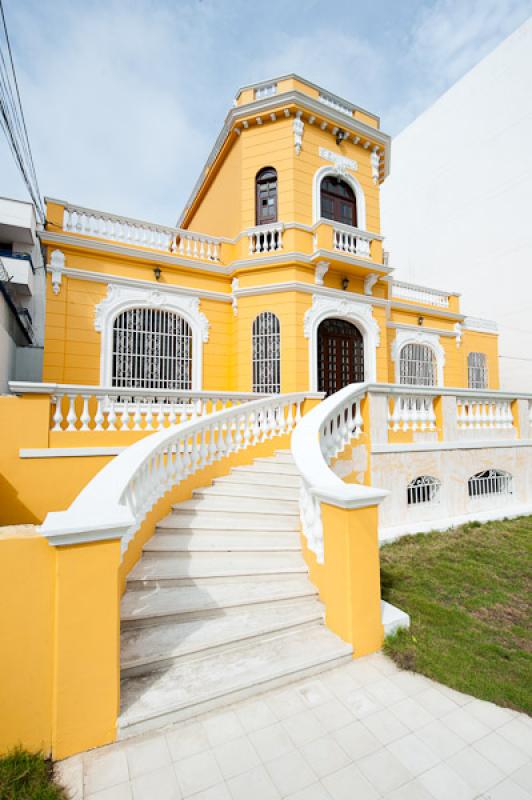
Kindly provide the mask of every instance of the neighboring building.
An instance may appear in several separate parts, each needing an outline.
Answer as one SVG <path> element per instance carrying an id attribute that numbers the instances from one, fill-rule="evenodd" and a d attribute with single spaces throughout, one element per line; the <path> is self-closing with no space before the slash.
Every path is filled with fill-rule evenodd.
<path id="1" fill-rule="evenodd" d="M 0 393 L 7 391 L 8 380 L 40 381 L 42 374 L 45 274 L 36 227 L 34 206 L 30 203 L 0 197 Z"/>
<path id="2" fill-rule="evenodd" d="M 440 288 L 457 287 L 469 314 L 496 319 L 499 329 L 501 388 L 532 392 L 532 147 L 532 19 L 529 19 L 393 140 L 393 171 L 382 190 L 382 220 L 391 261 L 404 281 L 427 281 Z"/>

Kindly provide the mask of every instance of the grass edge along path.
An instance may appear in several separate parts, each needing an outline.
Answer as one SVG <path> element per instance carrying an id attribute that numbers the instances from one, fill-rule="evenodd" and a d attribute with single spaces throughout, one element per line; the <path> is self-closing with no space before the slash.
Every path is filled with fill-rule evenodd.
<path id="1" fill-rule="evenodd" d="M 50 759 L 46 759 L 41 753 L 29 753 L 18 746 L 0 757 L 0 800 L 68 800 L 67 792 L 55 781 L 53 764 Z"/>
<path id="2" fill-rule="evenodd" d="M 452 530 L 404 537 L 381 548 L 382 598 L 410 614 L 412 627 L 385 639 L 384 650 L 399 666 L 415 671 L 461 692 L 532 715 L 532 633 L 531 614 L 532 564 L 532 516 L 481 523 L 474 522 Z"/>

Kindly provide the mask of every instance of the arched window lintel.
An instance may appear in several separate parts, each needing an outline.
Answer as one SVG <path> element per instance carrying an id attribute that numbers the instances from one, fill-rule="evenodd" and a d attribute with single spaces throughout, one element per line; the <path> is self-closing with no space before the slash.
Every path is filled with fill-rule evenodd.
<path id="1" fill-rule="evenodd" d="M 330 176 L 336 177 L 347 183 L 354 193 L 356 199 L 357 217 L 357 227 L 361 230 L 366 230 L 366 209 L 365 194 L 359 181 L 352 175 L 347 172 L 340 172 L 333 164 L 323 166 L 316 171 L 313 178 L 313 223 L 316 224 L 321 218 L 321 183 L 324 178 Z"/>

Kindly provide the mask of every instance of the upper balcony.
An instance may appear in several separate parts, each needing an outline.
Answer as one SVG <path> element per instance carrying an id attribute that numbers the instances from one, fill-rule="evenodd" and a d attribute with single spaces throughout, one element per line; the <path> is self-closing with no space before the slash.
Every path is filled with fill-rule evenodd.
<path id="1" fill-rule="evenodd" d="M 136 258 L 228 274 L 255 261 L 273 260 L 277 262 L 296 260 L 311 263 L 324 258 L 342 265 L 349 264 L 351 269 L 364 275 L 370 272 L 388 273 L 392 270 L 383 264 L 382 235 L 326 219 L 319 219 L 313 226 L 292 222 L 277 222 L 246 229 L 233 239 L 212 236 L 179 228 L 164 226 L 58 201 L 48 200 L 49 222 L 46 230 L 42 235 L 45 242 L 53 246 L 69 245 L 94 249 L 107 249 Z"/>

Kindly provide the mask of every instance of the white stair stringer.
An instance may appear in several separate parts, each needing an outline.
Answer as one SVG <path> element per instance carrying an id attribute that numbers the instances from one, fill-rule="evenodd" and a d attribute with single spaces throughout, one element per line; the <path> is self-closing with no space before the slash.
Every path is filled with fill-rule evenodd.
<path id="1" fill-rule="evenodd" d="M 299 479 L 289 451 L 281 451 L 269 459 L 257 459 L 248 467 L 237 467 L 227 476 L 193 493 L 193 498 L 174 507 L 145 546 L 142 557 L 129 574 L 121 610 L 121 713 L 119 719 L 119 737 L 124 738 L 175 722 L 337 665 L 352 657 L 352 647 L 323 626 L 324 609 L 311 582 L 300 548 L 298 499 Z"/>

